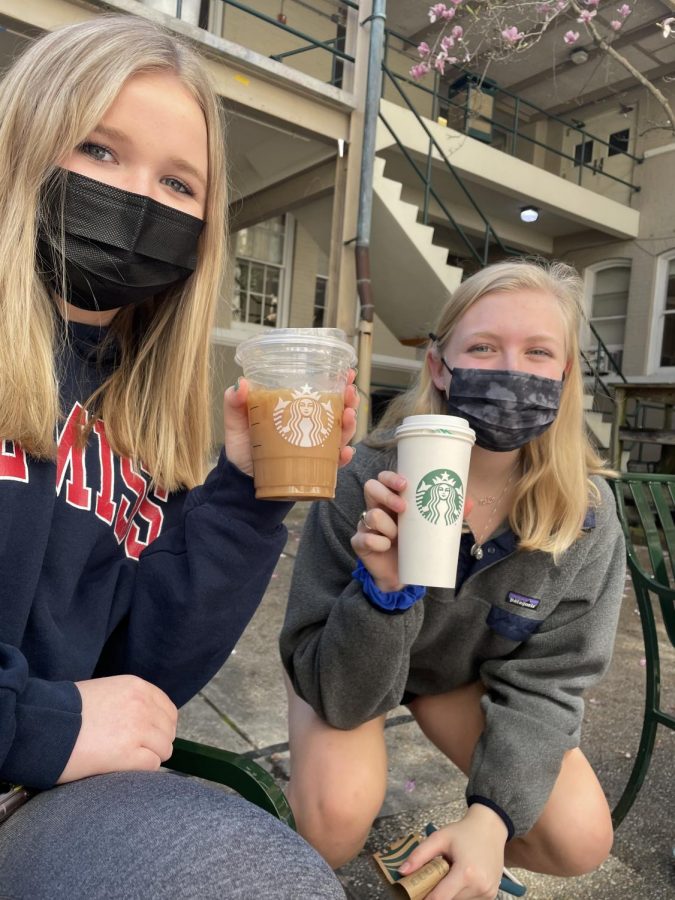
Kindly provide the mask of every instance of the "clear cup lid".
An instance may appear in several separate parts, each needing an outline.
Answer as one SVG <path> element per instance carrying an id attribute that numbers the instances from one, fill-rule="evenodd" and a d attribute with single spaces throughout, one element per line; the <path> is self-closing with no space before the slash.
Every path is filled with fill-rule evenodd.
<path id="1" fill-rule="evenodd" d="M 310 351 L 314 348 L 324 350 L 334 350 L 345 354 L 345 365 L 352 368 L 357 360 L 356 352 L 348 341 L 344 331 L 337 328 L 278 328 L 252 337 L 245 340 L 238 345 L 235 354 L 235 361 L 241 365 L 250 352 L 263 349 L 304 348 Z"/>

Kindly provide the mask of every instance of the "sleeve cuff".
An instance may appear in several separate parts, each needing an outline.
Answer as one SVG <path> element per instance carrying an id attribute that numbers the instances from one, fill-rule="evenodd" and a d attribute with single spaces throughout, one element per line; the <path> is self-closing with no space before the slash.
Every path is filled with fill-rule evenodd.
<path id="1" fill-rule="evenodd" d="M 3 780 L 45 790 L 53 786 L 63 771 L 70 757 L 81 726 L 81 695 L 73 682 L 47 682 L 37 679 L 29 679 L 26 689 L 16 705 L 15 715 L 16 729 L 12 746 L 3 763 L 1 771 Z"/>
<path id="2" fill-rule="evenodd" d="M 515 834 L 515 828 L 511 819 L 505 811 L 495 803 L 489 799 L 478 795 L 472 795 L 467 798 L 467 805 L 470 806 L 477 803 L 487 806 L 501 818 L 505 825 L 508 832 L 507 841 L 511 840 Z"/>
<path id="3" fill-rule="evenodd" d="M 247 524 L 259 531 L 273 532 L 282 523 L 294 504 L 288 501 L 264 500 L 256 500 L 253 478 L 243 472 L 228 460 L 223 449 L 220 454 L 217 465 L 209 474 L 203 486 L 197 488 L 192 492 L 195 496 L 195 505 L 204 502 L 215 503 L 228 513 L 230 517 Z"/>
<path id="4" fill-rule="evenodd" d="M 357 568 L 352 572 L 352 577 L 362 585 L 362 592 L 371 605 L 379 610 L 388 614 L 394 614 L 401 613 L 408 609 L 426 594 L 426 586 L 408 585 L 400 591 L 394 592 L 384 592 L 377 587 L 370 573 L 365 567 L 362 561 L 358 560 Z"/>

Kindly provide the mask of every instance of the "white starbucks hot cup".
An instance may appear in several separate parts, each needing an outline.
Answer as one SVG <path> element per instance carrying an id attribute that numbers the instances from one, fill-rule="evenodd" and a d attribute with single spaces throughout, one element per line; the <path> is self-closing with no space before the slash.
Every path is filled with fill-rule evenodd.
<path id="1" fill-rule="evenodd" d="M 454 416 L 429 414 L 406 417 L 396 431 L 398 458 L 397 471 L 407 479 L 407 485 L 402 494 L 407 503 L 406 511 L 398 516 L 398 563 L 400 580 L 404 583 L 446 588 L 455 587 L 458 556 L 471 451 L 476 436 L 466 420 Z"/>

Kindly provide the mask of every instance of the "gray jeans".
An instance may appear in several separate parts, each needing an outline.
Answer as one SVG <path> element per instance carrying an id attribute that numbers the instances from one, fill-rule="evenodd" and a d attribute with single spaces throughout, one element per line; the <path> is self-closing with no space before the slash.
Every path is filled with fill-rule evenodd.
<path id="1" fill-rule="evenodd" d="M 345 894 L 331 869 L 303 839 L 270 815 L 237 796 L 175 774 L 132 772 L 93 777 L 58 787 L 35 796 L 0 826 L 0 900 L 177 900 L 303 900 L 344 900 Z"/>

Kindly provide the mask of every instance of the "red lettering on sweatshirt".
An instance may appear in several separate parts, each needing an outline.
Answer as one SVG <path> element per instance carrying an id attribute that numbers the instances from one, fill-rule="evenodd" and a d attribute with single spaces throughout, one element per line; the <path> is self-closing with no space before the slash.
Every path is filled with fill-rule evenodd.
<path id="1" fill-rule="evenodd" d="M 142 474 L 135 470 L 131 461 L 127 458 L 120 458 L 120 469 L 123 482 L 135 496 L 133 503 L 124 495 L 120 498 L 118 511 L 114 526 L 115 536 L 119 544 L 125 541 L 134 518 L 147 494 L 148 488 L 148 483 Z"/>
<path id="2" fill-rule="evenodd" d="M 12 480 L 24 482 L 28 483 L 28 465 L 25 451 L 15 442 L 11 440 L 0 440 L 0 480 Z"/>
<path id="3" fill-rule="evenodd" d="M 78 509 L 91 510 L 91 490 L 86 483 L 86 472 L 85 447 L 81 446 L 77 439 L 80 426 L 86 423 L 87 413 L 79 403 L 75 403 L 57 440 L 57 460 L 56 489 L 57 495 L 61 495 L 64 479 L 68 473 L 66 492 L 66 501 Z"/>
<path id="4" fill-rule="evenodd" d="M 97 493 L 96 498 L 95 512 L 98 518 L 110 525 L 113 521 L 117 504 L 113 501 L 114 491 L 115 472 L 114 463 L 114 454 L 105 434 L 104 423 L 98 419 L 93 428 L 98 440 L 100 471 L 100 489 Z"/>

